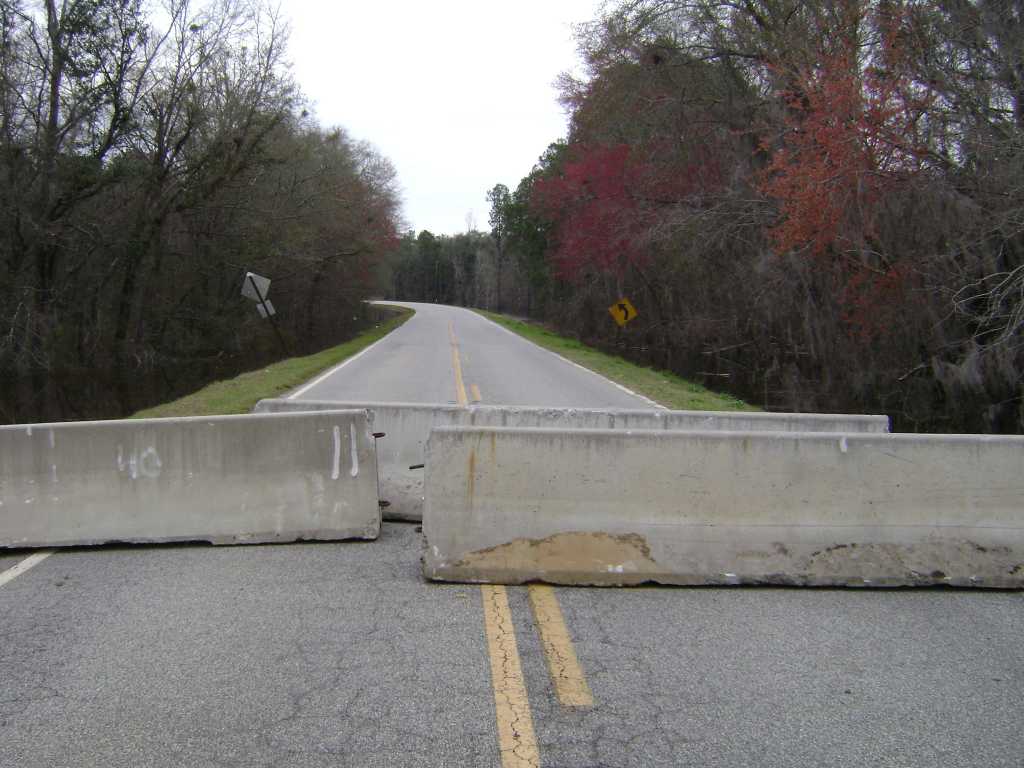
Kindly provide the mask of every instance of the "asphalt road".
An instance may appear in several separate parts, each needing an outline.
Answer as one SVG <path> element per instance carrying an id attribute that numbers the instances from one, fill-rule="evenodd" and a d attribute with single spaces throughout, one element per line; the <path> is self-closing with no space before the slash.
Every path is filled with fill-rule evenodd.
<path id="1" fill-rule="evenodd" d="M 483 591 L 477 586 L 424 584 L 418 573 L 422 537 L 413 525 L 386 524 L 378 542 L 235 547 L 183 546 L 111 547 L 60 551 L 0 586 L 0 766 L 500 766 L 498 715 L 492 685 L 493 651 L 485 632 Z M 560 705 L 525 587 L 507 589 L 510 613 L 540 764 L 549 768 L 608 766 L 1024 766 L 1024 595 L 1012 592 L 742 588 L 555 589 L 593 704 L 579 709 Z M 460 311 L 429 307 L 387 340 L 308 391 L 308 396 L 448 402 L 456 399 L 449 322 L 453 329 L 467 389 L 476 384 L 484 402 L 593 405 L 621 404 L 622 391 L 534 349 L 519 357 L 523 344 Z M 26 554 L 0 553 L 0 577 Z M 536 382 L 546 375 L 558 391 L 546 393 Z M 573 375 L 584 382 L 574 396 Z"/>
<path id="2" fill-rule="evenodd" d="M 650 401 L 531 343 L 467 309 L 418 303 L 390 302 L 416 309 L 416 315 L 395 331 L 329 375 L 291 393 L 300 399 L 375 402 L 456 403 L 458 395 L 454 382 L 452 347 L 456 347 L 468 400 L 490 404 L 559 407 L 652 408 Z M 481 397 L 474 397 L 474 386 Z"/>

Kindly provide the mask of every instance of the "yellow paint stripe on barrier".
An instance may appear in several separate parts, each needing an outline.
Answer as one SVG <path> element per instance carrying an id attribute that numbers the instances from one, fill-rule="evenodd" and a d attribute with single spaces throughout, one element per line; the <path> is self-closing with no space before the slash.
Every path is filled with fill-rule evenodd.
<path id="1" fill-rule="evenodd" d="M 550 586 L 535 584 L 528 587 L 529 598 L 552 680 L 559 702 L 566 707 L 580 708 L 593 706 L 593 696 L 580 665 L 554 589 Z"/>
<path id="2" fill-rule="evenodd" d="M 505 586 L 481 585 L 487 639 L 490 658 L 502 768 L 540 768 L 540 759 L 509 606 Z"/>
<path id="3" fill-rule="evenodd" d="M 459 405 L 468 405 L 468 400 L 464 383 L 457 341 L 455 336 L 453 323 L 449 322 L 449 330 L 452 358 L 452 362 L 455 379 L 457 401 Z"/>

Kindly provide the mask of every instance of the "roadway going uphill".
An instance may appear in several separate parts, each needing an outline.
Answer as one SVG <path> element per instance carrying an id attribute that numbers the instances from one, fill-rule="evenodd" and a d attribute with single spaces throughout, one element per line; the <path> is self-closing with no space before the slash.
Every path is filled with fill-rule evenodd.
<path id="1" fill-rule="evenodd" d="M 417 311 L 412 319 L 358 356 L 295 391 L 291 397 L 303 400 L 432 403 L 484 402 L 489 404 L 587 408 L 651 408 L 655 405 L 644 397 L 628 392 L 613 382 L 569 362 L 525 340 L 468 309 L 428 304 L 397 302 Z"/>

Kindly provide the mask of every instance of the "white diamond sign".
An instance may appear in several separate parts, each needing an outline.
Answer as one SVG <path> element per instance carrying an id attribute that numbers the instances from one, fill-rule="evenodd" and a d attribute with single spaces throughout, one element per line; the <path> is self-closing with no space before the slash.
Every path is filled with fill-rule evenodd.
<path id="1" fill-rule="evenodd" d="M 241 293 L 243 296 L 257 302 L 265 301 L 268 295 L 271 280 L 251 272 L 246 272 L 243 282 Z"/>

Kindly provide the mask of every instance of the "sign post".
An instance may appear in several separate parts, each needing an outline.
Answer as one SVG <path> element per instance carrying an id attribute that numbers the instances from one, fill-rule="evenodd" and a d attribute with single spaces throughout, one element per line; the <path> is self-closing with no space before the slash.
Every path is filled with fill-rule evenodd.
<path id="1" fill-rule="evenodd" d="M 284 353 L 288 355 L 288 347 L 274 319 L 276 311 L 267 297 L 271 283 L 270 279 L 247 271 L 244 277 L 241 292 L 242 296 L 257 302 L 257 310 L 262 318 L 269 320 Z"/>

